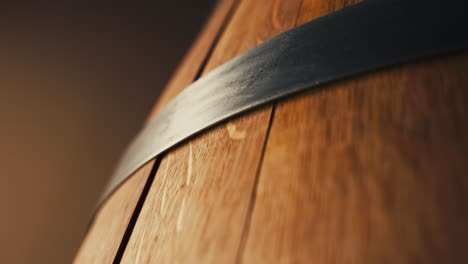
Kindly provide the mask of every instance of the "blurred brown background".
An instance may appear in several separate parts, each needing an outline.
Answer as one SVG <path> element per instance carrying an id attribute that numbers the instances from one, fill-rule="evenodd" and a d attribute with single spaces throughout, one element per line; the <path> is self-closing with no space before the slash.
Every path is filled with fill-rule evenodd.
<path id="1" fill-rule="evenodd" d="M 132 2 L 101 4 L 62 4 L 47 2 L 0 4 L 0 206 L 2 214 L 0 220 L 0 262 L 5 263 L 70 263 L 83 237 L 91 213 L 99 195 L 113 168 L 124 148 L 140 128 L 146 115 L 185 52 L 194 39 L 213 6 L 213 0 L 184 1 L 155 1 L 150 4 Z"/>

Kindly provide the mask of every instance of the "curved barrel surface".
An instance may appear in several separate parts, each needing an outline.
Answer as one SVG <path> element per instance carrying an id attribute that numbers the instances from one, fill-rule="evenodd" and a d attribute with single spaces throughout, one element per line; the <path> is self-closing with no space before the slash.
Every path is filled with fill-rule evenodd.
<path id="1" fill-rule="evenodd" d="M 143 262 L 156 263 L 350 263 L 464 263 L 468 258 L 463 242 L 468 235 L 466 207 L 468 182 L 465 176 L 468 169 L 468 93 L 465 88 L 468 84 L 468 56 L 461 51 L 450 54 L 384 69 L 321 86 L 320 90 L 306 92 L 278 101 L 219 124 L 171 149 L 142 167 L 111 196 L 98 213 L 76 258 L 75 263 Z M 233 1 L 225 0 L 220 2 L 212 18 L 166 89 L 155 111 L 160 112 L 164 103 L 196 79 L 198 70 L 204 76 L 218 66 L 274 37 L 279 34 L 359 1 L 291 0 L 286 1 L 252 0 Z M 413 7 L 427 8 L 436 1 L 412 1 Z M 448 1 L 440 4 L 456 8 L 460 1 Z"/>

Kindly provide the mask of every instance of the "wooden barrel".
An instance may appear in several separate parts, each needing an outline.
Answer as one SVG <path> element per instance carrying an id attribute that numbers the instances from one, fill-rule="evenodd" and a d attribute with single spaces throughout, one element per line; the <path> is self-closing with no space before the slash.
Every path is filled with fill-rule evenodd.
<path id="1" fill-rule="evenodd" d="M 468 56 L 463 52 L 384 69 L 327 85 L 321 89 L 300 94 L 263 107 L 217 126 L 176 147 L 142 167 L 111 196 L 99 211 L 75 259 L 78 263 L 204 263 L 467 263 L 468 211 L 468 73 Z M 222 0 L 158 101 L 151 116 L 155 114 L 190 83 L 232 58 L 287 30 L 356 2 L 351 0 Z"/>

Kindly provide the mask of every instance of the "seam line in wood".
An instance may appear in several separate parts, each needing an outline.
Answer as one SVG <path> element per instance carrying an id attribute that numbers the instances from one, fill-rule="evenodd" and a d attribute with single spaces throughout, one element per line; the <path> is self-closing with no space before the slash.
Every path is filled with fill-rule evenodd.
<path id="1" fill-rule="evenodd" d="M 274 104 L 270 108 L 270 116 L 267 129 L 261 151 L 261 155 L 257 168 L 249 202 L 248 209 L 245 219 L 238 250 L 235 263 L 242 263 L 242 259 L 246 244 L 249 233 L 253 212 L 255 208 L 257 189 L 261 172 L 261 170 L 265 154 L 265 152 L 269 137 L 271 128 L 273 123 L 275 109 L 276 107 L 276 103 L 272 103 Z"/>
<path id="2" fill-rule="evenodd" d="M 138 201 L 133 212 L 124 234 L 120 243 L 118 249 L 114 258 L 113 263 L 120 263 L 133 231 L 144 204 L 145 201 L 153 182 L 162 159 L 164 155 L 161 155 L 156 157 L 151 171 L 148 177 L 144 187 L 141 193 Z"/>
<path id="3" fill-rule="evenodd" d="M 113 263 L 120 263 L 124 254 L 133 232 L 134 227 L 138 221 L 139 216 L 143 207 L 150 189 L 155 178 L 161 162 L 166 154 L 163 153 L 155 157 L 155 162 L 151 171 L 147 179 L 143 190 L 141 194 L 138 202 L 135 208 L 130 221 L 127 227 L 115 257 Z M 215 38 L 211 44 L 209 49 L 196 74 L 193 79 L 194 82 L 200 77 L 216 46 L 224 32 L 225 29 L 231 18 L 237 9 L 241 0 L 235 0 L 228 13 L 224 19 L 222 25 L 216 34 Z"/>
<path id="4" fill-rule="evenodd" d="M 247 214 L 242 233 L 238 253 L 237 251 L 236 259 L 235 263 L 239 264 L 243 263 L 243 257 L 249 234 L 250 228 L 252 221 L 252 217 L 255 209 L 256 197 L 258 189 L 259 182 L 264 159 L 267 145 L 274 119 L 276 110 L 277 101 L 274 101 L 271 106 L 269 122 L 264 142 L 262 148 L 261 157 L 258 166 L 252 191 Z M 300 12 L 304 4 L 304 0 L 302 0 L 296 13 L 296 17 L 294 19 L 294 25 L 297 26 Z"/>
<path id="5" fill-rule="evenodd" d="M 155 157 L 156 160 L 153 166 L 152 170 L 147 179 L 143 190 L 141 194 L 125 232 L 113 261 L 113 263 L 120 263 L 124 254 L 133 232 L 135 226 L 138 221 L 139 216 L 143 207 L 150 189 L 155 178 L 161 162 L 165 155 L 164 153 L 163 153 Z M 236 0 L 230 9 L 228 13 L 224 19 L 222 25 L 216 34 L 216 37 L 210 45 L 210 47 L 205 57 L 200 65 L 198 70 L 192 81 L 196 81 L 202 73 L 206 65 L 209 60 L 216 45 L 223 34 L 224 31 L 233 14 L 234 14 L 240 0 Z"/>
<path id="6" fill-rule="evenodd" d="M 210 46 L 210 47 L 206 55 L 193 80 L 194 81 L 198 80 L 201 76 L 205 69 L 207 64 L 209 61 L 212 55 L 215 48 L 219 42 L 219 41 L 224 33 L 227 26 L 231 20 L 237 9 L 240 4 L 241 0 L 235 0 L 233 4 L 228 13 L 224 19 L 222 25 L 217 33 L 215 38 Z"/>

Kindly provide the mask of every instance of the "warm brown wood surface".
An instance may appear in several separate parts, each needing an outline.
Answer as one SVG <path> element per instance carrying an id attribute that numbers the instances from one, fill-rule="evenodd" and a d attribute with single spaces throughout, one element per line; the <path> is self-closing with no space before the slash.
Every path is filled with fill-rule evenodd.
<path id="1" fill-rule="evenodd" d="M 244 257 L 245 262 L 307 263 L 465 263 L 468 258 L 466 247 L 468 217 L 466 207 L 468 201 L 467 156 L 468 142 L 467 90 L 468 77 L 461 69 L 468 67 L 468 55 L 457 58 L 451 57 L 371 74 L 358 78 L 326 87 L 323 91 L 310 93 L 284 102 L 277 107 L 261 171 L 247 247 Z"/>
<path id="2" fill-rule="evenodd" d="M 74 260 L 75 263 L 111 263 L 114 259 L 117 251 L 121 243 L 132 216 L 145 184 L 148 179 L 154 161 L 151 161 L 128 179 L 105 203 L 96 216 L 93 223 Z M 216 36 L 221 29 L 234 5 L 234 0 L 221 0 L 214 11 L 213 15 L 205 26 L 201 34 L 170 81 L 161 98 L 150 116 L 156 113 L 170 98 L 190 84 L 196 76 L 196 72 L 203 66 L 203 60 L 209 51 L 211 43 L 215 41 Z"/>
<path id="3" fill-rule="evenodd" d="M 123 258 L 123 263 L 231 263 L 235 262 L 242 239 L 243 230 L 249 209 L 254 182 L 262 152 L 271 113 L 271 106 L 242 118 L 217 127 L 204 135 L 184 144 L 164 158 L 143 208 Z M 209 71 L 233 57 L 286 30 L 293 27 L 301 1 L 243 0 L 227 27 L 213 53 L 205 72 Z"/>
<path id="4" fill-rule="evenodd" d="M 392 68 L 323 87 L 320 91 L 310 92 L 280 103 L 276 108 L 261 170 L 247 245 L 243 257 L 244 263 L 467 263 L 468 212 L 466 205 L 468 201 L 468 111 L 467 73 L 468 57 L 458 55 Z M 349 3 L 350 1 L 315 1 L 305 1 L 299 19 L 299 24 Z"/>
<path id="5" fill-rule="evenodd" d="M 446 56 L 381 70 L 334 83 L 263 108 L 215 127 L 167 152 L 163 158 L 123 253 L 122 263 L 419 263 L 466 263 L 468 256 L 466 245 L 468 214 L 466 207 L 468 200 L 468 90 L 468 74 L 468 54 L 453 54 Z M 204 74 L 233 57 L 293 27 L 357 2 L 350 0 L 240 0 L 238 5 L 226 0 L 215 11 L 230 19 L 217 42 L 216 32 L 204 32 L 189 53 L 157 105 L 153 114 L 196 78 L 201 67 Z M 113 259 L 149 172 L 142 177 L 135 175 L 115 193 L 101 210 L 76 259 L 83 263 L 106 263 Z M 224 19 L 214 16 L 208 26 L 221 29 Z M 204 68 L 204 61 L 213 44 L 214 48 Z M 230 18 L 229 8 L 224 5 L 236 6 Z"/>
<path id="6" fill-rule="evenodd" d="M 123 236 L 141 193 L 145 184 L 147 178 L 154 164 L 153 160 L 140 169 L 114 193 L 98 212 L 90 229 L 74 261 L 76 263 L 110 263 L 112 262 L 122 240 Z"/>

